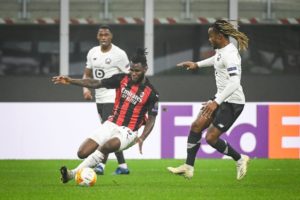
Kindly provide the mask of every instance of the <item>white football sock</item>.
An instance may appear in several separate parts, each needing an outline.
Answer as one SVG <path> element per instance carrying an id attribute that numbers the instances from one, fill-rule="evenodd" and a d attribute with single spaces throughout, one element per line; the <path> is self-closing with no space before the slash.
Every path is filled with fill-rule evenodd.
<path id="1" fill-rule="evenodd" d="M 126 169 L 128 168 L 127 164 L 125 163 L 121 163 L 123 164 L 119 164 L 119 167 Z"/>
<path id="2" fill-rule="evenodd" d="M 104 156 L 104 154 L 98 150 L 95 151 L 95 152 L 90 155 L 74 169 L 71 171 L 75 174 L 79 169 L 87 167 L 93 167 L 95 166 L 103 160 Z"/>

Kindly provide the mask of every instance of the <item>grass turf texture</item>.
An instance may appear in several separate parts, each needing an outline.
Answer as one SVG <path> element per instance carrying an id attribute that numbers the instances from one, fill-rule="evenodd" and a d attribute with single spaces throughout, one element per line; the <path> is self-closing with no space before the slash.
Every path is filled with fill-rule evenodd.
<path id="1" fill-rule="evenodd" d="M 231 160 L 200 159 L 196 161 L 195 172 L 193 179 L 187 180 L 180 176 L 170 174 L 166 169 L 167 166 L 176 166 L 182 164 L 183 160 L 164 159 L 160 160 L 128 160 L 127 162 L 131 171 L 130 175 L 117 176 L 112 174 L 117 165 L 113 159 L 108 162 L 104 176 L 99 176 L 96 185 L 90 188 L 77 186 L 74 181 L 64 184 L 60 182 L 59 168 L 63 165 L 70 167 L 74 167 L 81 161 L 77 160 L 0 160 L 0 178 L 1 182 L 0 193 L 0 199 L 6 199 L 23 200 L 28 199 L 32 200 L 39 199 L 53 199 L 57 200 L 64 199 L 80 200 L 85 199 L 114 199 L 118 200 L 129 199 L 142 199 L 149 200 L 153 199 L 157 200 L 162 199 L 176 199 L 185 200 L 189 199 L 222 200 L 244 199 L 255 200 L 261 199 L 266 200 L 270 199 L 275 200 L 293 200 L 300 199 L 300 160 L 278 160 L 256 159 L 251 160 L 247 176 L 241 181 L 236 181 L 236 176 L 235 163 Z"/>

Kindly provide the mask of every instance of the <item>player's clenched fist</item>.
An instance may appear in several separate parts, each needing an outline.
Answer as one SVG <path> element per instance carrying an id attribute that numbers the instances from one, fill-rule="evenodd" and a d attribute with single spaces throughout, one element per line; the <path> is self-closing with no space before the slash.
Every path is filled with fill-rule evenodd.
<path id="1" fill-rule="evenodd" d="M 66 76 L 56 76 L 52 77 L 52 82 L 54 82 L 54 84 L 70 84 L 70 77 Z"/>

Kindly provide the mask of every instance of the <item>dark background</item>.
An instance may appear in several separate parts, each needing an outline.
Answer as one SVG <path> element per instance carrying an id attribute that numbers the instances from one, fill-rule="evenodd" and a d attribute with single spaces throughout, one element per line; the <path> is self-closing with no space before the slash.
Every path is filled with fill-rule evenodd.
<path id="1" fill-rule="evenodd" d="M 50 77 L 26 77 L 6 76 L 0 78 L 0 102 L 24 102 L 37 101 L 35 102 L 62 101 L 71 102 L 84 101 L 82 95 L 82 90 L 80 87 L 72 86 L 52 85 Z M 300 77 L 296 75 L 285 76 L 273 75 L 268 76 L 244 76 L 242 82 L 247 102 L 254 102 L 274 101 L 278 102 L 300 102 Z M 152 76 L 150 79 L 159 92 L 161 101 L 189 101 L 194 102 L 201 101 L 205 101 L 214 95 L 216 91 L 215 81 L 213 76 Z"/>
<path id="2" fill-rule="evenodd" d="M 73 86 L 55 86 L 50 82 L 51 77 L 58 74 L 59 60 L 59 25 L 0 25 L 0 102 L 55 101 L 83 101 L 81 88 Z M 242 67 L 243 72 L 242 80 L 247 102 L 268 101 L 289 101 L 300 102 L 300 25 L 284 25 L 266 24 L 264 25 L 240 25 L 239 30 L 246 33 L 250 39 L 248 51 L 241 54 L 243 62 Z M 204 101 L 213 96 L 216 91 L 213 68 L 193 71 L 187 71 L 170 65 L 166 70 L 160 70 L 161 66 L 155 63 L 154 70 L 156 75 L 149 77 L 160 94 L 161 101 Z M 160 58 L 165 58 L 176 53 L 191 50 L 193 61 L 204 59 L 213 52 L 207 41 L 207 31 L 208 25 L 191 25 L 155 25 L 154 54 L 155 59 Z M 94 25 L 71 25 L 70 30 L 70 75 L 80 77 L 85 66 L 87 52 L 92 47 L 98 45 L 96 38 L 98 26 Z M 130 57 L 137 47 L 143 46 L 143 25 L 112 25 L 114 36 L 113 43 L 124 49 Z M 180 60 L 187 60 L 183 56 Z"/>

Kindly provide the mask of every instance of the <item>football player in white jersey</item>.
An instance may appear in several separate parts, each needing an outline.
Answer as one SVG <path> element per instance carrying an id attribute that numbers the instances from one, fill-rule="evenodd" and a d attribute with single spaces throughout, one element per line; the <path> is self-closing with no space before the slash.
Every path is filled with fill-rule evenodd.
<path id="1" fill-rule="evenodd" d="M 129 73 L 129 61 L 127 55 L 124 50 L 121 49 L 112 43 L 113 35 L 111 29 L 108 25 L 103 25 L 98 29 L 97 38 L 100 44 L 99 46 L 96 46 L 89 50 L 87 57 L 86 67 L 84 71 L 83 78 L 91 78 L 100 80 L 106 78 L 110 78 L 112 75 L 120 73 Z M 95 90 L 95 97 L 97 108 L 101 122 L 102 123 L 112 114 L 115 98 L 115 90 L 113 89 L 100 88 Z M 95 143 L 89 138 L 81 145 L 78 151 L 78 157 L 82 159 L 86 157 L 96 150 Z M 128 174 L 130 173 L 124 158 L 123 152 L 121 151 L 115 153 L 117 159 L 120 166 L 115 170 L 115 174 Z M 103 175 L 106 161 L 107 161 L 107 157 L 98 165 L 94 168 L 95 172 L 99 175 Z M 89 100 L 93 100 L 92 93 L 89 88 L 83 88 L 83 93 L 84 99 Z"/>
<path id="2" fill-rule="evenodd" d="M 186 61 L 178 64 L 180 66 L 191 69 L 213 66 L 215 70 L 215 76 L 217 88 L 217 92 L 214 98 L 203 104 L 203 106 L 195 121 L 192 123 L 187 143 L 187 156 L 185 164 L 178 167 L 168 167 L 167 169 L 174 174 L 180 174 L 187 178 L 192 178 L 194 171 L 194 165 L 196 154 L 200 147 L 200 141 L 202 137 L 202 132 L 207 128 L 207 132 L 205 138 L 208 144 L 214 148 L 219 152 L 223 154 L 231 157 L 236 161 L 237 167 L 237 180 L 241 180 L 246 175 L 249 158 L 248 156 L 240 154 L 227 142 L 221 139 L 220 136 L 230 128 L 242 111 L 245 103 L 245 98 L 242 87 L 240 83 L 241 77 L 241 59 L 238 49 L 230 42 L 229 37 L 232 37 L 238 41 L 239 50 L 245 50 L 248 46 L 248 37 L 243 33 L 235 29 L 234 26 L 225 20 L 217 20 L 208 30 L 209 41 L 214 49 L 216 50 L 215 55 L 207 59 L 197 62 Z"/>

